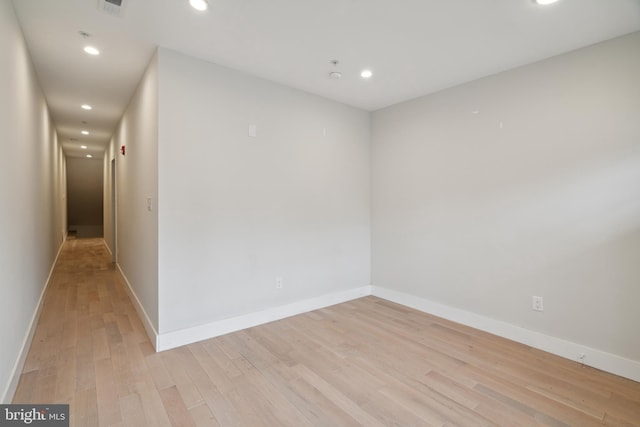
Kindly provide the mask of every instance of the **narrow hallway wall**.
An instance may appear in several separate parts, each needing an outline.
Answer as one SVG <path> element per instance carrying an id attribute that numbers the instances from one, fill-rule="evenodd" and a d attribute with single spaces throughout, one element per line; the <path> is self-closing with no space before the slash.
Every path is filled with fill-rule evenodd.
<path id="1" fill-rule="evenodd" d="M 3 131 L 0 164 L 0 267 L 3 276 L 0 282 L 0 301 L 4 302 L 0 315 L 0 374 L 0 401 L 6 403 L 11 401 L 31 338 L 30 332 L 49 273 L 65 235 L 66 218 L 65 197 L 65 160 L 58 140 L 11 2 L 0 0 L 0 127 Z"/>
<path id="2" fill-rule="evenodd" d="M 112 253 L 117 243 L 118 266 L 127 280 L 130 288 L 134 295 L 134 302 L 152 340 L 158 329 L 158 216 L 156 207 L 158 190 L 157 155 L 157 97 L 157 60 L 154 55 L 124 113 L 106 150 L 103 164 L 105 236 L 105 241 Z M 117 196 L 116 202 L 118 223 L 116 241 L 113 239 L 111 194 L 114 190 L 111 185 L 111 160 L 115 160 Z M 121 155 L 121 146 L 126 146 L 125 155 Z"/>
<path id="3" fill-rule="evenodd" d="M 77 232 L 77 237 L 103 237 L 103 161 L 99 159 L 75 158 L 67 158 L 67 174 L 68 230 Z"/>

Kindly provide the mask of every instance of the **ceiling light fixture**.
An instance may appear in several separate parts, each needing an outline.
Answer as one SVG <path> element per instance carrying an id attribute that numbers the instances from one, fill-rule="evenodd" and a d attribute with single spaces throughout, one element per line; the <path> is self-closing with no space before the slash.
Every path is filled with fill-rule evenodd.
<path id="1" fill-rule="evenodd" d="M 87 146 L 85 145 L 81 145 L 80 148 L 83 149 L 87 149 Z"/>
<path id="2" fill-rule="evenodd" d="M 87 110 L 92 110 L 92 106 L 88 104 L 83 104 L 81 107 L 82 109 Z"/>
<path id="3" fill-rule="evenodd" d="M 559 0 L 535 0 L 536 3 L 540 5 L 548 5 L 556 2 Z"/>
<path id="4" fill-rule="evenodd" d="M 83 130 L 80 132 L 84 135 L 88 135 L 90 134 L 89 131 Z"/>
<path id="5" fill-rule="evenodd" d="M 94 157 L 90 154 L 87 154 L 86 156 L 87 158 L 91 158 Z"/>
<path id="6" fill-rule="evenodd" d="M 92 46 L 85 46 L 84 49 L 85 52 L 90 55 L 95 56 L 100 54 L 100 51 L 96 48 Z"/>
<path id="7" fill-rule="evenodd" d="M 208 6 L 208 4 L 206 0 L 189 0 L 189 4 L 195 9 L 199 11 L 203 11 L 207 10 Z"/>
<path id="8" fill-rule="evenodd" d="M 366 69 L 361 72 L 361 77 L 365 79 L 367 79 L 371 78 L 373 74 L 371 70 Z"/>

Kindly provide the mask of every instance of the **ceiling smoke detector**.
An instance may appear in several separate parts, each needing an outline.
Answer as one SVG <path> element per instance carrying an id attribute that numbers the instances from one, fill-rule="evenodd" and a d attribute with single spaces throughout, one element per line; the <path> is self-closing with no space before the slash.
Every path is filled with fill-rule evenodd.
<path id="1" fill-rule="evenodd" d="M 109 14 L 113 16 L 120 17 L 122 16 L 125 5 L 125 0 L 98 0 L 98 9 Z"/>

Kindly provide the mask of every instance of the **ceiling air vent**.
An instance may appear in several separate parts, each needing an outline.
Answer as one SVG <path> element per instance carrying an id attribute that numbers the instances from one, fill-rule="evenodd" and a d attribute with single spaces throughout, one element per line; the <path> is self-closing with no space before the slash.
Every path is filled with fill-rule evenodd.
<path id="1" fill-rule="evenodd" d="M 125 0 L 98 0 L 98 9 L 109 14 L 113 16 L 120 17 L 122 16 L 125 4 Z"/>

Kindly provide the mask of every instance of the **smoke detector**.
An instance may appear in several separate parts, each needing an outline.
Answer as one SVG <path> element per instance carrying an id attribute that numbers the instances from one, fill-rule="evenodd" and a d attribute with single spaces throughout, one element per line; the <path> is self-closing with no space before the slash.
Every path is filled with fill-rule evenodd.
<path id="1" fill-rule="evenodd" d="M 113 16 L 122 17 L 125 5 L 125 0 L 98 0 L 98 9 L 104 12 Z"/>

